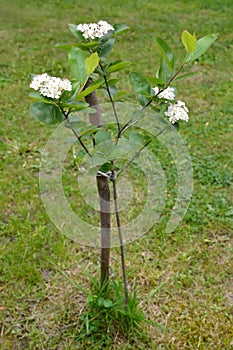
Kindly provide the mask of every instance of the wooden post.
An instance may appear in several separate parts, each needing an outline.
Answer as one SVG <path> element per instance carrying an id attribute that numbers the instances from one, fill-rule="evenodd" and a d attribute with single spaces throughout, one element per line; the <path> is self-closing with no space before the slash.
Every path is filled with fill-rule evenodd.
<path id="1" fill-rule="evenodd" d="M 107 288 L 109 277 L 109 272 L 110 250 L 110 228 L 111 224 L 110 217 L 110 196 L 109 181 L 107 177 L 101 176 L 97 176 L 97 183 L 100 202 L 100 214 L 101 236 L 101 278 L 100 283 L 101 281 L 101 287 Z"/>

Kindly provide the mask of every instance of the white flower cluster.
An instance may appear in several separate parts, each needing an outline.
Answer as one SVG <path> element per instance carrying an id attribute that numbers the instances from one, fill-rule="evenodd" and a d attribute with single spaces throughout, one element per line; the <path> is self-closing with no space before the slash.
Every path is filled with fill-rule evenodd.
<path id="1" fill-rule="evenodd" d="M 160 88 L 156 87 L 151 89 L 154 91 L 155 95 L 157 95 L 158 94 L 157 98 L 162 98 L 170 100 L 174 100 L 175 98 L 175 89 L 171 87 L 169 87 L 165 89 L 160 93 L 159 93 L 159 89 Z"/>
<path id="2" fill-rule="evenodd" d="M 104 35 L 109 31 L 114 29 L 108 22 L 100 20 L 98 23 L 80 24 L 77 26 L 77 30 L 81 31 L 84 38 L 87 39 L 91 39 L 100 38 Z"/>
<path id="3" fill-rule="evenodd" d="M 71 82 L 67 79 L 63 79 L 56 77 L 52 77 L 50 76 L 46 73 L 38 75 L 36 75 L 32 80 L 30 86 L 32 88 L 35 90 L 39 91 L 41 95 L 54 99 L 59 99 L 61 95 L 64 91 L 70 91 L 72 90 L 72 86 Z"/>
<path id="4" fill-rule="evenodd" d="M 173 124 L 180 120 L 182 120 L 188 122 L 189 118 L 188 113 L 188 109 L 185 104 L 185 103 L 181 101 L 177 101 L 177 103 L 173 104 L 169 104 L 167 111 L 164 114 L 169 117 L 169 121 Z"/>
<path id="5" fill-rule="evenodd" d="M 169 104 L 167 109 L 164 114 L 169 117 L 169 121 L 173 124 L 177 122 L 178 120 L 182 120 L 188 122 L 189 118 L 188 113 L 189 112 L 184 102 L 178 100 L 176 104 L 172 103 Z M 169 87 L 163 90 L 159 94 L 159 89 L 160 88 L 156 87 L 152 89 L 158 98 L 162 98 L 173 101 L 175 98 L 175 89 L 171 87 Z"/>

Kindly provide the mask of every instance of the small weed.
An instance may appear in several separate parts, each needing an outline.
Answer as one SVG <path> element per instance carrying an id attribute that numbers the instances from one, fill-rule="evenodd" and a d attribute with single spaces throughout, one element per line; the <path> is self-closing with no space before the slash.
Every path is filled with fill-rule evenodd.
<path id="1" fill-rule="evenodd" d="M 127 338 L 130 334 L 138 332 L 138 327 L 145 319 L 143 314 L 138 305 L 139 305 L 136 289 L 133 292 L 129 297 L 128 309 L 126 309 L 123 296 L 124 292 L 122 285 L 122 282 L 112 279 L 107 292 L 103 288 L 99 290 L 97 279 L 92 278 L 92 283 L 95 289 L 94 293 L 90 293 L 87 298 L 87 303 L 84 311 L 81 317 L 83 324 L 80 329 L 80 333 L 76 340 L 79 341 L 85 337 L 87 337 L 91 340 L 101 342 L 102 345 L 106 345 L 111 343 L 116 334 L 123 334 Z"/>

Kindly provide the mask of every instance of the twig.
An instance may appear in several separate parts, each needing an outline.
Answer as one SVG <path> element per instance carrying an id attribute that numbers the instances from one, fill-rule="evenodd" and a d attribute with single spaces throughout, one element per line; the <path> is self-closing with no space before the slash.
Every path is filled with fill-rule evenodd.
<path id="1" fill-rule="evenodd" d="M 114 203 L 116 220 L 117 224 L 118 234 L 119 238 L 121 255 L 122 271 L 123 276 L 124 290 L 125 300 L 124 300 L 126 311 L 128 311 L 128 287 L 126 273 L 126 269 L 124 251 L 124 247 L 122 234 L 121 227 L 119 211 L 118 207 L 117 196 L 116 181 L 116 177 L 113 169 L 112 171 L 112 179 L 113 189 Z"/>
<path id="2" fill-rule="evenodd" d="M 71 129 L 74 134 L 81 145 L 87 154 L 91 157 L 91 155 L 87 148 L 83 142 L 81 138 L 81 136 L 79 136 L 75 130 L 71 127 Z M 62 109 L 61 108 L 62 113 L 66 119 L 69 125 L 70 126 L 71 126 L 71 122 L 69 120 L 70 109 L 68 112 L 66 112 Z"/>
<path id="3" fill-rule="evenodd" d="M 103 73 L 103 75 L 104 79 L 107 92 L 112 105 L 113 110 L 114 114 L 117 124 L 118 130 L 118 134 L 119 134 L 121 129 L 119 120 L 115 105 L 115 104 L 110 91 L 108 81 L 105 73 L 101 62 L 99 62 L 99 65 Z"/>
<path id="4" fill-rule="evenodd" d="M 118 176 L 124 172 L 130 165 L 138 156 L 143 149 L 150 143 L 151 143 L 152 140 L 150 140 L 146 142 L 135 154 L 127 164 L 118 172 L 117 176 Z"/>
<path id="5" fill-rule="evenodd" d="M 117 176 L 121 175 L 131 164 L 139 155 L 143 149 L 149 145 L 152 141 L 153 140 L 150 140 L 148 141 L 138 150 L 127 164 L 118 172 Z M 155 137 L 158 137 L 166 128 L 165 126 L 163 129 L 158 132 L 160 133 L 157 133 Z"/>
<path id="6" fill-rule="evenodd" d="M 187 56 L 186 56 L 184 60 L 180 65 L 175 74 L 169 79 L 168 83 L 167 83 L 165 88 L 167 88 L 171 83 L 177 76 L 179 73 L 183 68 L 184 67 Z"/>

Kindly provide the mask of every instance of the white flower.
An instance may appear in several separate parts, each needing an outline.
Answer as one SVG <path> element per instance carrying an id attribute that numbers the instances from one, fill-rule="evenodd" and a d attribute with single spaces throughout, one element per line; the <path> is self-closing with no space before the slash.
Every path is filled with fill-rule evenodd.
<path id="1" fill-rule="evenodd" d="M 41 95 L 54 99 L 59 99 L 63 92 L 66 91 L 70 91 L 72 90 L 72 86 L 71 82 L 67 79 L 63 79 L 56 77 L 52 77 L 47 74 L 48 73 L 42 73 L 44 74 L 37 75 L 33 78 L 30 84 L 30 87 L 37 91 L 39 91 Z"/>
<path id="2" fill-rule="evenodd" d="M 81 31 L 84 38 L 87 39 L 91 39 L 100 38 L 104 36 L 108 31 L 113 30 L 115 29 L 107 22 L 102 20 L 97 23 L 91 23 L 87 24 L 87 23 L 77 25 L 77 30 Z"/>
<path id="3" fill-rule="evenodd" d="M 178 120 L 182 120 L 188 122 L 189 118 L 188 113 L 189 112 L 187 107 L 186 107 L 185 103 L 181 101 L 177 101 L 177 103 L 173 104 L 169 104 L 167 111 L 164 114 L 169 117 L 169 121 L 173 124 L 177 122 Z"/>
<path id="4" fill-rule="evenodd" d="M 169 87 L 161 91 L 161 93 L 159 93 L 159 88 L 157 87 L 151 89 L 154 90 L 155 96 L 156 94 L 158 98 L 162 98 L 170 100 L 174 100 L 175 98 L 175 89 L 173 87 Z"/>

